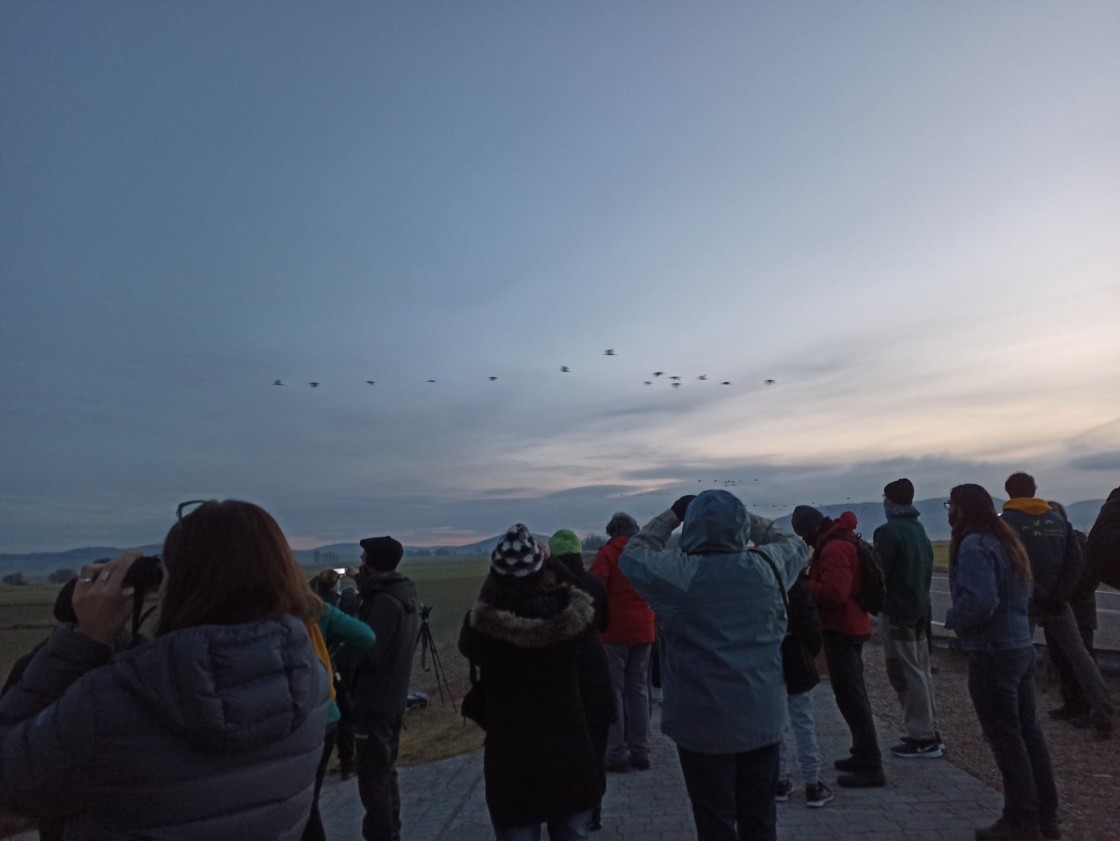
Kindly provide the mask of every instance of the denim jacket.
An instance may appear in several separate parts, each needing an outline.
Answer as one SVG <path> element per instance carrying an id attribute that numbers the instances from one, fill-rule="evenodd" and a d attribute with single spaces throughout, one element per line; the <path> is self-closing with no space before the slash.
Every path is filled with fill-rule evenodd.
<path id="1" fill-rule="evenodd" d="M 949 579 L 952 604 L 946 616 L 945 628 L 956 631 L 962 648 L 967 651 L 996 651 L 1025 648 L 1033 645 L 1028 619 L 1029 586 L 1016 574 L 1006 550 L 993 534 L 967 534 L 961 541 L 956 565 L 950 571 Z"/>

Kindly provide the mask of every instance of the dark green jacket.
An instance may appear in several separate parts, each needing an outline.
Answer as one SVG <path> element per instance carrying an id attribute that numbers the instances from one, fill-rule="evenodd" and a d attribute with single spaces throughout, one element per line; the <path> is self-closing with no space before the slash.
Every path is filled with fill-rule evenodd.
<path id="1" fill-rule="evenodd" d="M 924 528 L 918 521 L 918 513 L 914 508 L 907 508 L 904 513 L 888 515 L 887 523 L 874 531 L 873 542 L 882 563 L 885 578 L 886 592 L 883 615 L 909 623 L 924 622 L 930 611 L 929 597 L 933 565 L 933 550 Z"/>

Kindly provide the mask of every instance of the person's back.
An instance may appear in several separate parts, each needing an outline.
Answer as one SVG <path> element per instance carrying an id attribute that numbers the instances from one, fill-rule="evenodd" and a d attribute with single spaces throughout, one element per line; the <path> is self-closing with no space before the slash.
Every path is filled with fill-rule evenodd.
<path id="1" fill-rule="evenodd" d="M 1063 518 L 1051 509 L 1047 501 L 1035 498 L 1013 498 L 1003 504 L 1003 517 L 1018 533 L 1026 549 L 1030 561 L 1034 580 L 1033 593 L 1035 601 L 1044 603 L 1053 599 L 1060 579 L 1069 536 L 1069 527 Z M 1065 598 L 1069 595 L 1068 589 Z"/>
<path id="2" fill-rule="evenodd" d="M 779 743 L 787 723 L 786 696 L 781 650 L 787 624 L 781 590 L 790 586 L 808 558 L 807 548 L 799 538 L 780 532 L 767 520 L 749 514 L 736 496 L 721 490 L 682 497 L 630 540 L 619 566 L 656 613 L 661 634 L 664 690 L 662 729 L 676 744 L 699 838 L 776 838 L 776 817 L 773 790 L 778 771 Z M 665 549 L 670 533 L 683 521 L 679 550 Z M 748 539 L 759 545 L 748 550 Z"/>
<path id="3" fill-rule="evenodd" d="M 1090 531 L 1086 542 L 1085 553 L 1086 562 L 1094 577 L 1111 586 L 1120 588 L 1120 487 L 1112 490 L 1102 507 Z"/>
<path id="4" fill-rule="evenodd" d="M 97 567 L 84 567 L 73 598 L 77 622 L 61 624 L 0 704 L 0 806 L 47 816 L 62 825 L 64 838 L 241 839 L 248 837 L 295 839 L 301 835 L 310 808 L 329 702 L 330 675 L 308 636 L 315 603 L 276 523 L 257 506 L 228 500 L 207 503 L 172 527 L 164 547 L 162 605 L 155 639 L 112 655 L 109 643 L 118 634 L 133 600 L 121 588 L 138 551 Z"/>

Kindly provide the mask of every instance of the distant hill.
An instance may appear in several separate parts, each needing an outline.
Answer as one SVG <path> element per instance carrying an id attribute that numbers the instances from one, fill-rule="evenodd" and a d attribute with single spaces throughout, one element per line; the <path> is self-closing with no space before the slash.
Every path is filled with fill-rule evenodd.
<path id="1" fill-rule="evenodd" d="M 22 571 L 29 579 L 42 579 L 59 568 L 75 569 L 99 559 L 113 557 L 121 553 L 123 549 L 112 547 L 86 547 L 64 551 L 17 554 L 0 554 L 0 576 Z M 294 551 L 297 561 L 303 566 L 356 566 L 360 561 L 361 550 L 356 541 L 326 545 L 315 549 Z M 469 556 L 488 555 L 502 535 L 495 535 L 489 538 L 465 545 L 425 547 L 405 546 L 406 557 L 413 562 L 437 561 L 443 559 Z M 857 530 L 868 540 L 877 527 L 886 521 L 881 502 L 860 502 L 818 506 L 823 513 L 832 518 L 847 510 L 855 512 L 859 523 Z M 932 540 L 949 540 L 950 534 L 942 497 L 915 502 L 924 527 Z M 1067 506 L 1067 512 L 1075 528 L 1087 533 L 1099 512 L 1104 499 L 1075 502 Z M 158 554 L 162 548 L 160 543 L 141 547 L 146 554 Z M 781 528 L 790 529 L 790 517 L 787 513 L 775 521 Z M 534 534 L 538 540 L 547 542 L 547 535 Z M 997 498 L 995 502 L 998 508 L 1004 500 Z"/>

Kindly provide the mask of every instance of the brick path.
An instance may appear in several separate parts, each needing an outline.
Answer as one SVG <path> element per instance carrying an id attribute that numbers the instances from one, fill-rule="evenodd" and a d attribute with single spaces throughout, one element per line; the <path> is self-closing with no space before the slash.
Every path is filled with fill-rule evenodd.
<path id="1" fill-rule="evenodd" d="M 836 798 L 820 810 L 805 808 L 803 788 L 795 778 L 795 791 L 788 802 L 778 805 L 778 839 L 807 841 L 972 841 L 975 827 L 988 825 L 1000 814 L 1002 795 L 951 764 L 948 760 L 884 758 L 889 785 L 883 789 L 851 790 L 835 787 L 831 761 L 848 754 L 849 736 L 826 682 L 815 690 L 815 707 L 826 783 L 832 787 Z M 493 837 L 485 807 L 481 751 L 425 765 L 400 769 L 403 829 L 404 841 L 490 841 Z M 592 834 L 593 841 L 684 841 L 695 837 L 689 804 L 672 743 L 661 735 L 655 720 L 650 771 L 608 775 L 608 789 L 604 802 L 603 831 Z M 362 811 L 354 779 L 343 782 L 335 775 L 325 780 L 320 807 L 331 841 L 359 840 Z M 898 738 L 877 719 L 881 745 L 889 748 Z"/>

